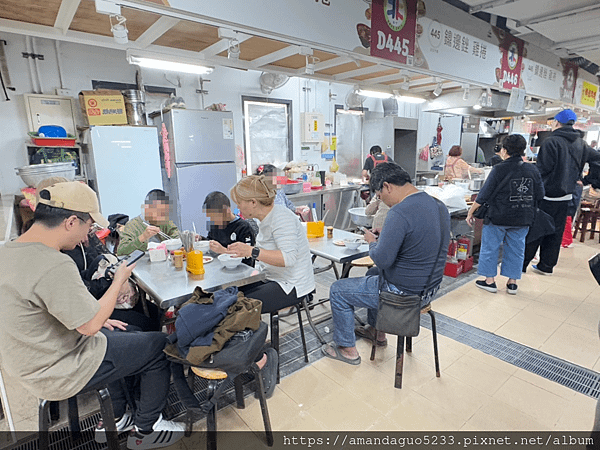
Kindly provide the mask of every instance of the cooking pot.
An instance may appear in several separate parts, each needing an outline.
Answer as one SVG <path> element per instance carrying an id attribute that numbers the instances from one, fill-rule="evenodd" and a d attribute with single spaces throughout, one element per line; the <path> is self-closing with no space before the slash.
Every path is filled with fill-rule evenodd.
<path id="1" fill-rule="evenodd" d="M 485 181 L 484 179 L 471 179 L 469 183 L 469 189 L 472 191 L 479 191 L 482 187 Z"/>

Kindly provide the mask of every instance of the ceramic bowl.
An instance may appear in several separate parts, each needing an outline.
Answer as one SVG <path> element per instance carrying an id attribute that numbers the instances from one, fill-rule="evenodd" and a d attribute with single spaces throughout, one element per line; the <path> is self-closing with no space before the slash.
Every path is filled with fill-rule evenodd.
<path id="1" fill-rule="evenodd" d="M 205 240 L 201 241 L 197 241 L 193 243 L 194 250 L 198 250 L 203 252 L 204 253 L 208 252 L 210 250 L 210 246 L 209 241 Z"/>
<path id="2" fill-rule="evenodd" d="M 360 239 L 356 238 L 351 238 L 353 239 L 344 239 L 344 243 L 347 248 L 351 250 L 355 250 L 364 242 Z"/>
<path id="3" fill-rule="evenodd" d="M 232 269 L 236 267 L 240 264 L 241 264 L 243 258 L 241 257 L 235 257 L 229 254 L 222 254 L 218 256 L 218 258 L 227 269 Z"/>
<path id="4" fill-rule="evenodd" d="M 181 239 L 177 238 L 175 239 L 171 239 L 163 241 L 163 242 L 166 246 L 167 250 L 172 251 L 180 249 L 182 247 L 182 243 Z"/>

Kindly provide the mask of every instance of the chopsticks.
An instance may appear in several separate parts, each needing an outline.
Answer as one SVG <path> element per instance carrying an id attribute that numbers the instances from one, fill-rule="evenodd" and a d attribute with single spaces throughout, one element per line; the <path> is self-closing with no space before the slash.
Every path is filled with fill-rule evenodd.
<path id="1" fill-rule="evenodd" d="M 161 231 L 160 230 L 158 234 L 165 239 L 173 239 L 169 235 Z M 143 220 L 143 224 L 147 226 L 147 227 L 152 226 L 152 225 L 144 221 Z"/>

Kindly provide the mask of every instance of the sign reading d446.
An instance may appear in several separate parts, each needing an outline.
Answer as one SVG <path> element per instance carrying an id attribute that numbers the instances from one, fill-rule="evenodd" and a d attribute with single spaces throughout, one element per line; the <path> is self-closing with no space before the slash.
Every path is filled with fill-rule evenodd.
<path id="1" fill-rule="evenodd" d="M 371 22 L 372 26 L 370 51 L 371 55 L 407 64 L 412 65 L 412 57 L 414 56 L 416 23 L 416 6 L 417 0 L 372 0 L 372 13 Z"/>

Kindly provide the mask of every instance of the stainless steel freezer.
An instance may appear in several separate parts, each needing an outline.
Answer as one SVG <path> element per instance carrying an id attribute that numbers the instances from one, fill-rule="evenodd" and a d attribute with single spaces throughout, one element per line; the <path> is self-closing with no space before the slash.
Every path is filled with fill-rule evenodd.
<path id="1" fill-rule="evenodd" d="M 161 117 L 167 133 L 170 162 L 170 177 L 165 164 L 165 153 L 163 132 L 160 115 L 154 119 L 159 128 L 159 135 L 161 143 L 161 159 L 164 189 L 172 199 L 172 218 L 181 230 L 193 230 L 193 223 L 200 234 L 207 235 L 207 218 L 201 209 L 207 194 L 213 191 L 220 191 L 229 196 L 230 189 L 237 183 L 235 160 L 235 144 L 233 130 L 233 114 L 229 112 L 219 112 L 199 110 L 183 110 L 173 109 Z"/>

